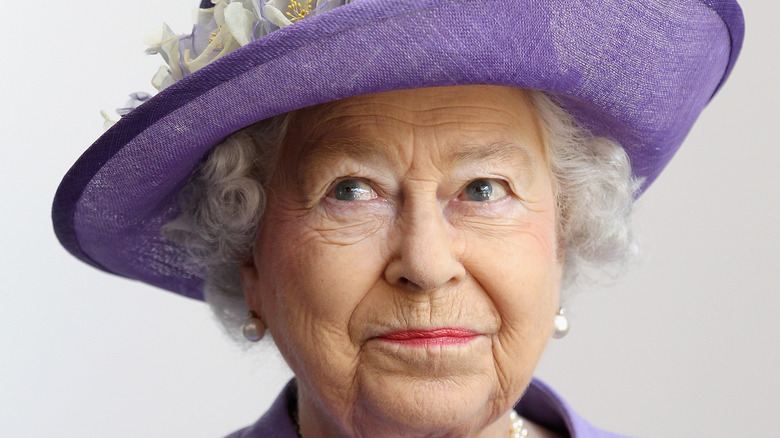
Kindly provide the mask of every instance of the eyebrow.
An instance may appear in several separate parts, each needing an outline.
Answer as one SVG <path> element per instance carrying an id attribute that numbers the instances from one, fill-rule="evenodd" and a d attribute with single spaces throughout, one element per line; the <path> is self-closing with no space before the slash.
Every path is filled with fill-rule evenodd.
<path id="1" fill-rule="evenodd" d="M 380 141 L 362 138 L 341 138 L 331 141 L 313 142 L 302 150 L 298 157 L 298 162 L 296 176 L 299 183 L 304 183 L 312 173 L 317 164 L 337 163 L 346 157 L 373 162 L 382 161 L 390 163 L 397 163 L 401 160 L 400 151 L 394 147 L 387 147 Z M 451 168 L 463 165 L 477 164 L 487 161 L 499 161 L 524 170 L 529 177 L 533 178 L 536 160 L 525 145 L 515 142 L 499 141 L 485 144 L 470 140 L 461 142 L 459 146 L 443 157 L 443 163 L 445 167 Z"/>
<path id="2" fill-rule="evenodd" d="M 338 164 L 347 157 L 360 161 L 369 161 L 374 162 L 384 160 L 391 163 L 397 163 L 400 159 L 400 153 L 397 148 L 383 147 L 380 142 L 363 138 L 338 138 L 340 139 L 321 142 L 313 141 L 305 146 L 298 154 L 295 178 L 299 187 L 303 188 L 318 168 L 323 164 L 328 167 Z"/>
<path id="3" fill-rule="evenodd" d="M 500 141 L 491 143 L 487 145 L 481 145 L 477 143 L 465 143 L 445 158 L 445 163 L 450 166 L 455 165 L 477 163 L 481 161 L 488 161 L 493 160 L 505 162 L 508 161 L 515 161 L 522 165 L 530 170 L 534 169 L 535 159 L 526 147 L 519 143 L 506 142 Z"/>
<path id="4" fill-rule="evenodd" d="M 336 140 L 320 142 L 313 142 L 301 151 L 299 161 L 301 165 L 318 162 L 329 162 L 336 161 L 345 157 L 361 159 L 369 159 L 379 156 L 389 161 L 399 161 L 400 158 L 398 149 L 393 147 L 383 147 L 382 143 L 378 141 L 361 138 L 340 138 Z"/>

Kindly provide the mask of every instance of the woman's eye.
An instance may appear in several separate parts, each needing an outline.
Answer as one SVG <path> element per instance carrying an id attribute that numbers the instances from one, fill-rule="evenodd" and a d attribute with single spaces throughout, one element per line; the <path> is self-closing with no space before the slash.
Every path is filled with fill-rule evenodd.
<path id="1" fill-rule="evenodd" d="M 332 196 L 336 199 L 342 201 L 358 201 L 375 199 L 377 195 L 368 183 L 358 179 L 344 179 L 335 184 L 332 191 Z"/>
<path id="2" fill-rule="evenodd" d="M 488 201 L 497 200 L 507 195 L 506 190 L 502 184 L 494 180 L 486 179 L 478 179 L 469 183 L 465 188 L 462 196 L 464 200 L 481 202 Z"/>

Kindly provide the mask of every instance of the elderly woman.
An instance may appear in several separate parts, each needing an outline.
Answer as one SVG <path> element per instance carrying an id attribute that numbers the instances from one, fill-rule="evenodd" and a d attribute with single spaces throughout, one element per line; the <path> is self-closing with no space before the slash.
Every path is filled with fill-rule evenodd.
<path id="1" fill-rule="evenodd" d="M 559 295 L 588 269 L 622 265 L 633 250 L 629 219 L 632 202 L 658 175 L 735 62 L 742 39 L 742 16 L 735 1 L 710 1 L 628 6 L 605 2 L 539 2 L 484 0 L 392 1 L 371 0 L 341 1 L 205 1 L 192 34 L 179 37 L 168 31 L 151 51 L 161 53 L 168 63 L 153 80 L 163 91 L 128 113 L 82 156 L 65 178 L 55 199 L 54 220 L 59 239 L 74 255 L 99 268 L 208 302 L 230 332 L 258 342 L 268 331 L 296 377 L 256 424 L 230 435 L 237 437 L 609 437 L 577 416 L 552 390 L 531 376 L 549 338 L 564 336 L 569 328 Z"/>

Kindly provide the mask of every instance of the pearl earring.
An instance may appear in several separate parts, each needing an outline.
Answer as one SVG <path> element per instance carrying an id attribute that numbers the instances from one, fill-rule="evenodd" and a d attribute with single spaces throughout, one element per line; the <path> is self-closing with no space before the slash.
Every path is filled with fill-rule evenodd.
<path id="1" fill-rule="evenodd" d="M 261 340 L 264 336 L 266 330 L 266 326 L 263 322 L 254 311 L 249 311 L 248 316 L 242 327 L 243 334 L 246 339 L 252 342 L 257 342 Z"/>
<path id="2" fill-rule="evenodd" d="M 566 336 L 570 329 L 569 321 L 565 314 L 566 312 L 565 308 L 561 307 L 560 306 L 559 310 L 554 319 L 554 329 L 552 337 L 556 339 L 560 339 Z"/>

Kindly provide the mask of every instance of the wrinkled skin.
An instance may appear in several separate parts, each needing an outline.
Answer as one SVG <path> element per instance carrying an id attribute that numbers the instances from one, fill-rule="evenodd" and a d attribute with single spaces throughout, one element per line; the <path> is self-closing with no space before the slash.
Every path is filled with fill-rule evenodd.
<path id="1" fill-rule="evenodd" d="M 391 92 L 357 97 L 298 111 L 292 120 L 276 172 L 270 184 L 268 203 L 251 261 L 240 269 L 249 307 L 259 313 L 298 380 L 300 421 L 303 437 L 431 437 L 435 436 L 506 437 L 509 429 L 508 412 L 526 388 L 551 332 L 558 304 L 562 261 L 556 245 L 555 206 L 553 186 L 543 147 L 540 127 L 526 92 L 505 87 L 463 86 Z M 412 345 L 389 342 L 385 335 L 404 329 L 459 328 L 476 334 L 465 343 Z"/>

